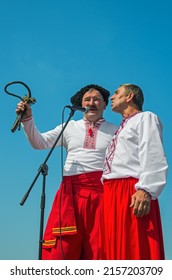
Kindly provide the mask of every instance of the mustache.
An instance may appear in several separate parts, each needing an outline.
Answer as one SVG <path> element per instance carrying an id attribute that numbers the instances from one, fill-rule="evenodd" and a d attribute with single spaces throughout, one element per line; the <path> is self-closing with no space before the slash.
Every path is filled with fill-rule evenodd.
<path id="1" fill-rule="evenodd" d="M 93 106 L 89 106 L 90 111 L 91 109 L 98 110 L 96 106 L 94 104 Z"/>

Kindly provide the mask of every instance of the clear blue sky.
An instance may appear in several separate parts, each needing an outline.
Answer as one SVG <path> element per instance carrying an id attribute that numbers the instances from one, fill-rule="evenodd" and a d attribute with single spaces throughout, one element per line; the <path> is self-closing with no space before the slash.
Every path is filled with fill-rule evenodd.
<path id="1" fill-rule="evenodd" d="M 171 0 L 158 1 L 154 0 L 67 0 L 14 0 L 1 0 L 0 5 L 0 110 L 1 117 L 0 128 L 1 169 L 0 208 L 1 221 L 0 240 L 0 259 L 10 259 L 14 260 L 37 259 L 38 249 L 40 210 L 40 197 L 42 185 L 42 177 L 40 176 L 24 206 L 20 206 L 20 201 L 32 182 L 48 151 L 36 151 L 31 148 L 22 130 L 11 134 L 10 130 L 15 118 L 15 110 L 18 100 L 4 93 L 4 86 L 9 82 L 19 80 L 24 82 L 30 87 L 33 96 L 37 99 L 37 103 L 32 106 L 36 124 L 40 131 L 46 131 L 61 123 L 61 116 L 63 107 L 70 103 L 70 97 L 83 86 L 92 83 L 97 83 L 109 89 L 111 93 L 122 83 L 136 83 L 143 89 L 145 96 L 144 110 L 152 111 L 159 116 L 163 124 L 163 141 L 169 165 L 168 180 L 167 184 L 159 199 L 161 209 L 166 255 L 166 259 L 172 259 L 172 209 L 171 205 L 172 193 L 172 155 L 171 151 L 172 143 L 170 130 L 172 121 L 171 112 L 172 38 L 171 34 L 172 26 L 172 5 Z M 56 149 L 48 162 L 49 170 L 46 187 L 46 199 L 45 222 L 49 213 L 53 198 L 61 180 L 61 166 L 60 149 Z M 119 115 L 111 112 L 109 105 L 104 117 L 109 121 L 119 124 L 121 119 Z M 77 119 L 82 117 L 82 113 L 77 112 L 73 118 Z M 21 87 L 16 91 L 23 96 L 23 91 Z"/>

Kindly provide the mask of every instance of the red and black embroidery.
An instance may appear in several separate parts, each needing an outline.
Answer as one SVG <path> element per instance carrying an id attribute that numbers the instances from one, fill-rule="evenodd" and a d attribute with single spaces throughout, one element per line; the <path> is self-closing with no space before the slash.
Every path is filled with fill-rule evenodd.
<path id="1" fill-rule="evenodd" d="M 104 119 L 100 119 L 100 120 L 94 123 L 90 123 L 88 120 L 84 119 L 85 124 L 86 128 L 86 132 L 85 137 L 83 148 L 90 149 L 96 149 L 96 142 L 97 138 L 98 130 L 101 124 L 105 121 Z"/>

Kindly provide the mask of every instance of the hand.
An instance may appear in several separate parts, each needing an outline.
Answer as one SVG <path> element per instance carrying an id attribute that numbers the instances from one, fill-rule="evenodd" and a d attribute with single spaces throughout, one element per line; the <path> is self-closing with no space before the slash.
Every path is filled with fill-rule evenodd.
<path id="1" fill-rule="evenodd" d="M 16 112 L 16 114 L 20 115 L 19 114 L 23 113 L 22 118 L 23 119 L 24 119 L 28 118 L 32 116 L 32 111 L 29 104 L 26 102 L 21 101 L 21 103 L 20 101 L 17 105 Z"/>
<path id="2" fill-rule="evenodd" d="M 130 207 L 134 208 L 133 209 L 133 214 L 137 217 L 142 217 L 146 215 L 150 212 L 151 202 L 151 195 L 143 190 L 144 189 L 138 189 L 132 196 L 132 198 Z"/>

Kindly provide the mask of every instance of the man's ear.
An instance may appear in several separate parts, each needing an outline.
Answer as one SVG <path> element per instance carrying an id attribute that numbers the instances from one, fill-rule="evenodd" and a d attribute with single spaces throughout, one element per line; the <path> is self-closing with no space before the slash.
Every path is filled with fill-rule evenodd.
<path id="1" fill-rule="evenodd" d="M 134 97 L 134 96 L 133 92 L 129 92 L 127 95 L 127 102 L 130 102 Z"/>

